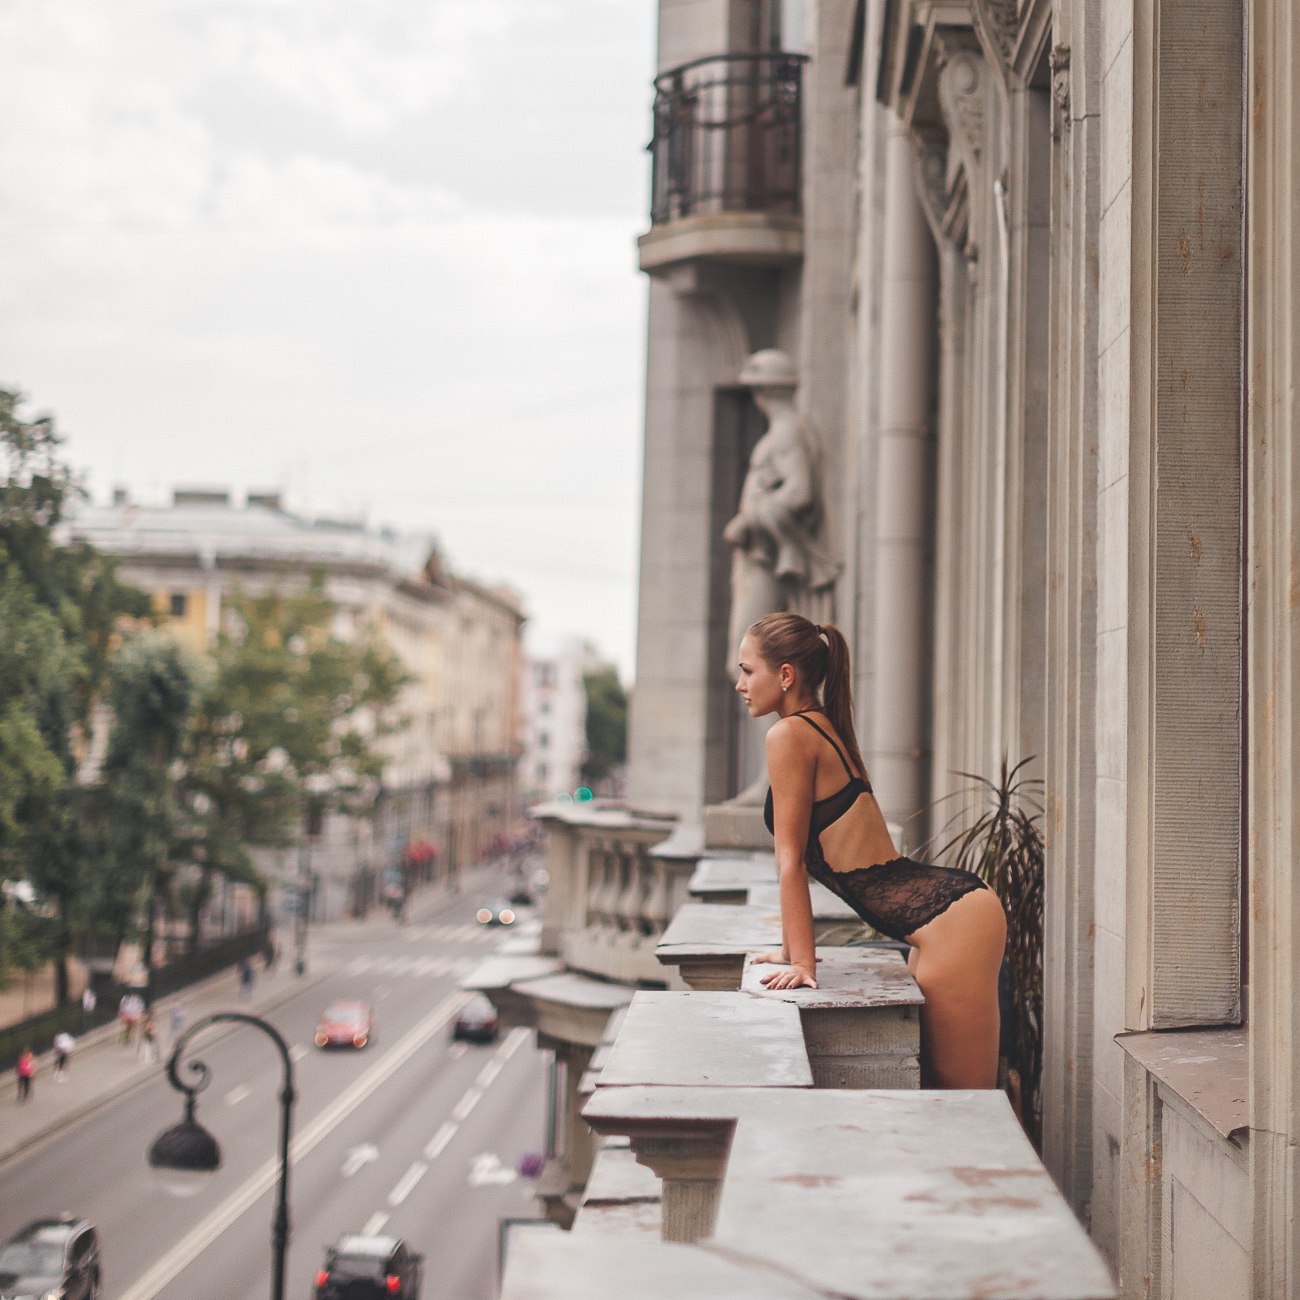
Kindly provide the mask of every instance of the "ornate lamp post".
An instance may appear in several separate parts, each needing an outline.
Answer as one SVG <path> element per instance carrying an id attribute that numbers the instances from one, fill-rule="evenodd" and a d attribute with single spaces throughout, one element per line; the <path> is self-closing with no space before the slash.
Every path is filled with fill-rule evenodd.
<path id="1" fill-rule="evenodd" d="M 212 1172 L 221 1165 L 221 1153 L 215 1138 L 195 1119 L 197 1096 L 210 1083 L 210 1069 L 198 1058 L 184 1063 L 183 1068 L 193 1082 L 187 1083 L 181 1078 L 183 1053 L 196 1034 L 215 1023 L 230 1022 L 254 1026 L 273 1040 L 280 1054 L 284 1072 L 280 1095 L 281 1111 L 277 1202 L 272 1233 L 274 1257 L 271 1300 L 283 1300 L 287 1243 L 289 1236 L 288 1193 L 289 1160 L 288 1156 L 294 1098 L 293 1067 L 286 1041 L 270 1023 L 255 1016 L 234 1012 L 219 1012 L 200 1019 L 178 1040 L 167 1063 L 167 1076 L 172 1087 L 186 1095 L 183 1121 L 160 1134 L 151 1145 L 147 1158 L 153 1167 L 191 1172 Z"/>

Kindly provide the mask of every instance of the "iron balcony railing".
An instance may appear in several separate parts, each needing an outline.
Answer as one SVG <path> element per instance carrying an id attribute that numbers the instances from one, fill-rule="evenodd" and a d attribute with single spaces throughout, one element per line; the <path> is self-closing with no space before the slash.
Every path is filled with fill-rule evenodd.
<path id="1" fill-rule="evenodd" d="M 698 59 L 662 73 L 655 80 L 652 195 L 652 225 L 696 215 L 739 212 L 772 212 L 796 214 L 800 211 L 802 71 L 808 56 L 785 53 L 727 54 Z"/>

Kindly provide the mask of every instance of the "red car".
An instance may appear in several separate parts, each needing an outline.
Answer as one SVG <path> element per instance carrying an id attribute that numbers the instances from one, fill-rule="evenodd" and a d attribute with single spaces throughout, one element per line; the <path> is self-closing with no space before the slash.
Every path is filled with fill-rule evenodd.
<path id="1" fill-rule="evenodd" d="M 314 1039 L 317 1048 L 342 1047 L 364 1048 L 370 1040 L 374 1031 L 374 1015 L 368 1003 L 360 1000 L 335 1001 L 328 1005 L 319 1020 Z"/>

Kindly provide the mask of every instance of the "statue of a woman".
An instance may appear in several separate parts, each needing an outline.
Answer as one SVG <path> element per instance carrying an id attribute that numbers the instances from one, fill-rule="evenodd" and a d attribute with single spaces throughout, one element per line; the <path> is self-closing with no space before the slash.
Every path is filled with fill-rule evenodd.
<path id="1" fill-rule="evenodd" d="M 741 369 L 740 382 L 752 388 L 754 402 L 768 419 L 768 427 L 751 454 L 737 513 L 724 528 L 723 536 L 733 549 L 728 651 L 733 657 L 748 628 L 767 613 L 792 610 L 809 614 L 842 570 L 817 536 L 822 521 L 817 444 L 810 422 L 795 408 L 796 371 L 786 353 L 769 348 L 752 354 Z M 745 803 L 762 801 L 766 777 L 763 772 L 737 799 Z M 815 611 L 830 618 L 829 609 Z"/>

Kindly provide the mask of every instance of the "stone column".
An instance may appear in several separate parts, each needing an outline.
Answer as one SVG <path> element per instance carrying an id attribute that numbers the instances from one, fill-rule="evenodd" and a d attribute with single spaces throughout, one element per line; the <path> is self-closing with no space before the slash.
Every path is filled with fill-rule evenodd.
<path id="1" fill-rule="evenodd" d="M 889 324 L 880 334 L 879 377 L 880 427 L 876 487 L 873 689 L 870 710 L 868 767 L 887 820 L 902 823 L 924 805 L 928 797 L 927 710 L 930 669 L 930 566 L 926 543 L 930 533 L 934 331 L 934 249 L 913 182 L 913 149 L 902 123 L 891 124 L 885 149 L 886 187 L 881 318 Z"/>

